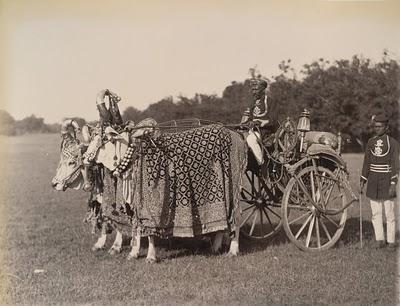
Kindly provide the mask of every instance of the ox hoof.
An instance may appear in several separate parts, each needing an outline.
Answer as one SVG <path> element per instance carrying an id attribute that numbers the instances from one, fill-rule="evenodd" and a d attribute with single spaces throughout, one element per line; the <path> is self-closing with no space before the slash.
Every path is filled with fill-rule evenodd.
<path id="1" fill-rule="evenodd" d="M 212 248 L 211 251 L 212 254 L 215 255 L 220 255 L 224 253 L 225 252 L 227 251 L 222 249 L 224 248 L 221 247 L 217 249 Z"/>
<path id="2" fill-rule="evenodd" d="M 236 253 L 228 252 L 225 256 L 229 258 L 233 258 L 238 256 L 239 254 L 240 253 Z"/>
<path id="3" fill-rule="evenodd" d="M 134 259 L 138 259 L 139 258 L 139 254 L 135 253 L 136 254 L 129 254 L 127 257 L 127 259 L 128 261 Z"/>
<path id="4" fill-rule="evenodd" d="M 101 251 L 105 249 L 102 247 L 93 246 L 92 249 L 93 252 Z"/>
<path id="5" fill-rule="evenodd" d="M 109 254 L 113 256 L 114 255 L 116 255 L 120 253 L 121 251 L 117 249 L 111 248 L 108 252 Z"/>
<path id="6" fill-rule="evenodd" d="M 146 258 L 146 263 L 151 264 L 157 263 L 157 259 L 155 258 L 149 257 L 151 258 Z"/>

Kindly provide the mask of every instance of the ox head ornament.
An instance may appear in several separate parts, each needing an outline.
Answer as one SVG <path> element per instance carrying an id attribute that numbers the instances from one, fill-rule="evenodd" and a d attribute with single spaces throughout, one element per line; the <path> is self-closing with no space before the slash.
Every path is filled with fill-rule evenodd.
<path id="1" fill-rule="evenodd" d="M 96 101 L 97 108 L 99 112 L 100 119 L 101 125 L 106 126 L 110 125 L 115 127 L 119 126 L 123 124 L 123 120 L 119 110 L 118 103 L 122 100 L 118 95 L 107 89 L 100 91 L 97 96 Z M 106 107 L 105 97 L 108 97 L 109 103 L 109 108 Z"/>

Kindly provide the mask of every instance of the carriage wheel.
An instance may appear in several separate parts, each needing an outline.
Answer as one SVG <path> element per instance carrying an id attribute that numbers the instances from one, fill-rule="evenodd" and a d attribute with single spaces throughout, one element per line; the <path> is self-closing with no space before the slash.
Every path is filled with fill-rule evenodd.
<path id="1" fill-rule="evenodd" d="M 279 190 L 270 189 L 262 178 L 257 174 L 249 170 L 246 173 L 243 186 L 241 193 L 241 198 L 242 216 L 240 224 L 240 231 L 243 236 L 253 239 L 265 239 L 273 237 L 274 235 L 278 233 L 282 225 L 281 210 L 281 204 L 276 202 L 275 194 L 273 194 Z"/>
<path id="2" fill-rule="evenodd" d="M 346 203 L 346 198 L 345 191 L 338 180 L 340 168 L 333 172 L 323 167 L 309 166 L 300 171 L 301 172 L 290 180 L 286 188 L 282 203 L 282 207 L 283 223 L 285 231 L 288 237 L 296 246 L 305 251 L 322 251 L 328 249 L 334 245 L 340 237 L 345 225 L 347 214 L 347 210 L 343 209 Z"/>

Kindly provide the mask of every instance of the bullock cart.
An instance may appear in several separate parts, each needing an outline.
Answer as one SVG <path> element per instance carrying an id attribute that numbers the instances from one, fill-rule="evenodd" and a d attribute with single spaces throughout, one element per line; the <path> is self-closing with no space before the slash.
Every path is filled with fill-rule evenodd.
<path id="1" fill-rule="evenodd" d="M 346 164 L 341 155 L 341 136 L 326 132 L 310 131 L 309 112 L 304 112 L 297 123 L 288 118 L 282 122 L 276 132 L 258 140 L 264 153 L 264 162 L 261 166 L 257 163 L 252 153 L 248 154 L 248 160 L 246 170 L 242 177 L 240 197 L 241 208 L 240 233 L 246 238 L 258 240 L 273 238 L 283 227 L 288 238 L 298 247 L 303 250 L 312 252 L 326 250 L 333 246 L 339 239 L 344 229 L 347 216 L 347 208 L 353 203 L 358 200 L 352 191 L 349 182 Z M 149 126 L 133 127 L 130 133 L 138 132 L 151 134 L 155 130 L 162 133 L 177 132 L 215 123 L 210 121 L 194 119 L 172 121 Z M 258 125 L 251 123 L 247 125 L 224 125 L 234 130 L 243 129 L 248 131 L 261 129 Z"/>
<path id="2" fill-rule="evenodd" d="M 245 237 L 256 240 L 273 238 L 283 228 L 291 242 L 304 251 L 313 252 L 326 250 L 333 246 L 339 239 L 343 231 L 347 216 L 347 208 L 358 199 L 352 191 L 349 182 L 346 164 L 341 155 L 341 136 L 328 132 L 310 131 L 309 111 L 304 110 L 297 123 L 288 118 L 282 122 L 276 133 L 262 140 L 265 163 L 261 167 L 250 157 L 241 194 L 242 198 L 242 209 L 241 234 Z"/>
<path id="3" fill-rule="evenodd" d="M 262 128 L 253 121 L 245 125 L 223 126 L 235 130 L 243 130 L 257 136 L 264 156 L 264 162 L 260 166 L 252 154 L 248 154 L 247 167 L 245 167 L 246 156 L 244 140 L 238 135 L 225 130 L 224 134 L 235 135 L 235 151 L 229 152 L 229 140 L 219 151 L 225 173 L 221 181 L 230 192 L 225 193 L 226 198 L 232 197 L 233 208 L 224 208 L 223 212 L 230 221 L 237 218 L 237 203 L 240 196 L 241 219 L 239 225 L 241 235 L 251 239 L 267 239 L 276 235 L 283 227 L 289 239 L 303 251 L 321 251 L 332 247 L 339 239 L 343 231 L 347 216 L 347 208 L 358 199 L 351 190 L 346 164 L 341 156 L 341 136 L 328 132 L 310 131 L 309 111 L 304 110 L 297 123 L 288 118 L 282 122 L 277 130 L 262 137 Z M 79 125 L 73 125 L 74 131 L 70 134 L 67 130 L 68 125 L 63 126 L 62 158 L 52 185 L 58 190 L 79 186 L 82 182 L 77 178 L 83 178 L 84 183 L 83 188 L 90 187 L 88 169 L 93 159 L 102 164 L 111 171 L 115 177 L 119 177 L 132 162 L 134 143 L 125 143 L 126 155 L 118 162 L 115 140 L 122 142 L 125 138 L 146 138 L 149 142 L 147 151 L 140 150 L 139 154 L 147 152 L 149 167 L 145 173 L 158 178 L 164 170 L 160 172 L 159 158 L 149 148 L 159 149 L 153 140 L 153 136 L 171 132 L 180 132 L 216 122 L 194 119 L 174 121 L 146 126 L 147 123 L 132 125 L 128 122 L 123 128 L 121 119 L 118 115 L 114 121 L 118 131 L 108 128 L 107 141 L 103 144 L 103 127 L 91 137 L 88 125 L 85 129 L 89 143 L 84 156 L 88 161 L 83 168 L 80 142 L 76 138 L 76 133 L 79 129 Z M 106 90 L 100 92 L 98 104 L 99 111 L 105 111 L 104 100 L 105 95 L 113 97 L 110 101 L 110 108 L 120 98 Z M 190 145 L 195 143 L 190 149 L 201 162 L 206 161 L 194 148 L 199 146 L 193 139 L 198 138 L 190 136 Z M 103 145 L 113 147 L 112 154 L 99 154 L 98 149 Z M 182 169 L 183 173 L 193 165 L 186 157 Z M 170 137 L 177 147 L 183 146 L 176 134 Z M 215 147 L 211 137 L 207 135 L 206 147 L 202 148 L 206 152 L 209 145 Z M 235 175 L 229 173 L 231 157 L 234 157 Z M 109 123 L 109 116 L 101 116 L 103 121 Z M 216 182 L 216 176 L 210 176 L 210 183 Z M 210 163 L 217 156 L 209 153 Z M 213 211 L 206 216 L 212 218 L 217 213 Z M 229 187 L 232 179 L 235 179 L 234 188 Z M 213 193 L 220 194 L 216 188 L 210 188 Z M 195 184 L 208 191 L 204 184 Z M 125 199 L 129 204 L 132 200 L 128 191 L 129 198 Z M 218 130 L 224 127 L 219 123 Z M 119 144 L 120 152 L 122 157 L 121 144 Z M 141 196 L 132 197 L 141 200 Z M 238 222 L 234 222 L 236 231 Z M 153 155 L 157 157 L 152 163 Z M 66 122 L 71 125 L 73 120 Z M 213 173 L 213 169 L 206 173 Z M 182 187 L 187 191 L 186 185 Z"/>

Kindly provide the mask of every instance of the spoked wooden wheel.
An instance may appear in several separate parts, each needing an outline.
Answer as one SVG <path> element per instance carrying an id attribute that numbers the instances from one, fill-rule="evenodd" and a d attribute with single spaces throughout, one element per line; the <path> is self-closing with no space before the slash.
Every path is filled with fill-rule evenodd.
<path id="1" fill-rule="evenodd" d="M 286 188 L 282 203 L 282 207 L 283 223 L 285 231 L 288 237 L 296 246 L 305 251 L 322 251 L 330 248 L 338 241 L 344 228 L 347 216 L 347 210 L 345 209 L 346 199 L 345 191 L 338 179 L 340 169 L 336 169 L 334 173 L 328 169 L 320 167 L 309 166 L 300 171 L 301 172 L 290 180 Z"/>
<path id="2" fill-rule="evenodd" d="M 265 239 L 273 237 L 277 233 L 278 233 L 282 225 L 281 210 L 281 204 L 276 202 L 273 189 L 271 190 L 260 176 L 252 171 L 248 170 L 245 176 L 244 185 L 241 192 L 241 198 L 242 216 L 240 224 L 240 230 L 241 234 L 248 238 L 255 239 Z"/>

